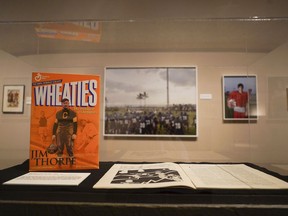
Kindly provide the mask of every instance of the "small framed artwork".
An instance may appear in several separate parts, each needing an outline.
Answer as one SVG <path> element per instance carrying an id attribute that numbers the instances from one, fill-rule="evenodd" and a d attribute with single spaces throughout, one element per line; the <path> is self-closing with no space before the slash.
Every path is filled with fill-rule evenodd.
<path id="1" fill-rule="evenodd" d="M 119 68 L 107 67 L 105 71 L 105 83 L 104 94 L 105 98 L 104 109 L 104 136 L 122 136 L 155 137 L 197 137 L 197 114 L 198 110 L 197 105 L 197 72 L 196 67 L 139 67 Z"/>
<path id="2" fill-rule="evenodd" d="M 288 110 L 288 88 L 286 88 L 286 98 L 287 108 L 287 112 Z"/>
<path id="3" fill-rule="evenodd" d="M 2 111 L 4 113 L 11 113 L 20 114 L 24 112 L 24 102 L 25 86 L 23 85 L 4 85 L 3 88 L 3 92 Z"/>
<path id="4" fill-rule="evenodd" d="M 222 80 L 223 90 L 223 116 L 224 120 L 255 120 L 258 118 L 257 111 L 257 82 L 256 75 L 224 75 Z"/>

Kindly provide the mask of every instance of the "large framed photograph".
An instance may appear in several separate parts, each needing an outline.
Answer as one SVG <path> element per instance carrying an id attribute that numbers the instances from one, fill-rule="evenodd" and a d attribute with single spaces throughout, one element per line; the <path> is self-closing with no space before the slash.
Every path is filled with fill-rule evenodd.
<path id="1" fill-rule="evenodd" d="M 224 120 L 255 120 L 258 118 L 257 111 L 257 79 L 256 75 L 224 75 L 222 80 L 223 90 L 223 114 Z"/>
<path id="2" fill-rule="evenodd" d="M 160 137 L 197 137 L 197 115 L 198 111 L 197 102 L 197 71 L 196 67 L 130 67 L 123 68 L 107 67 L 105 70 L 104 94 L 105 98 L 104 109 L 104 136 L 117 136 Z"/>
<path id="3" fill-rule="evenodd" d="M 16 113 L 14 114 L 20 113 L 20 114 L 24 112 L 24 100 L 25 86 L 23 85 L 4 85 L 3 88 L 3 92 L 2 111 L 4 113 Z"/>

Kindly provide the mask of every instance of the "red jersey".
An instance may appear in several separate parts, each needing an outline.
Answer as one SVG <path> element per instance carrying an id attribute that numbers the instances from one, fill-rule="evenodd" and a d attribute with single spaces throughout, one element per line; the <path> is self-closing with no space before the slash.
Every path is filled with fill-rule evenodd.
<path id="1" fill-rule="evenodd" d="M 248 94 L 247 92 L 243 92 L 241 93 L 238 91 L 234 91 L 230 93 L 228 100 L 233 99 L 235 100 L 237 108 L 238 107 L 246 107 L 246 105 L 248 102 Z"/>

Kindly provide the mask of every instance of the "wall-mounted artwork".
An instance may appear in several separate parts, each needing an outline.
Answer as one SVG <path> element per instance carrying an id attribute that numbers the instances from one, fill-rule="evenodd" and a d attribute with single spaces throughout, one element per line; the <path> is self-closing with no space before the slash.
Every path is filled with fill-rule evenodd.
<path id="1" fill-rule="evenodd" d="M 4 85 L 3 88 L 3 95 L 2 108 L 2 112 L 5 113 L 20 114 L 24 112 L 24 96 L 25 86 L 23 85 Z"/>
<path id="2" fill-rule="evenodd" d="M 286 88 L 286 98 L 287 108 L 287 112 L 288 110 L 288 88 Z"/>
<path id="3" fill-rule="evenodd" d="M 255 75 L 224 75 L 222 80 L 223 90 L 223 114 L 224 120 L 248 120 L 252 119 L 256 120 L 258 118 L 257 111 L 257 80 Z"/>
<path id="4" fill-rule="evenodd" d="M 268 104 L 267 115 L 268 119 L 273 120 L 279 120 L 283 121 L 284 120 L 286 121 L 288 118 L 288 76 L 271 76 L 267 78 L 267 84 L 268 88 L 267 95 L 267 106 Z"/>
<path id="5" fill-rule="evenodd" d="M 108 67 L 105 71 L 105 86 L 104 93 L 105 97 L 104 110 L 104 136 L 110 136 L 167 137 L 197 137 L 197 114 L 198 110 L 197 103 L 197 72 L 196 67 L 144 67 L 120 68 Z"/>

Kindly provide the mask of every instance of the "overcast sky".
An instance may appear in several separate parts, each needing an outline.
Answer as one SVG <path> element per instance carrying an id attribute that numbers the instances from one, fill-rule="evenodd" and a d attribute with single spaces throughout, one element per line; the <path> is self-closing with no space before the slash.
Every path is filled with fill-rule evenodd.
<path id="1" fill-rule="evenodd" d="M 238 88 L 237 87 L 239 83 L 242 83 L 244 86 L 244 91 L 248 91 L 248 89 L 252 89 L 252 94 L 256 94 L 256 76 L 248 76 L 250 77 L 244 76 L 225 76 L 224 81 L 224 92 L 229 91 L 229 92 L 238 90 Z"/>
<path id="2" fill-rule="evenodd" d="M 121 105 L 138 105 L 142 104 L 151 105 L 167 105 L 167 68 L 107 68 L 105 72 L 105 97 L 107 98 L 106 105 L 110 106 Z M 169 68 L 169 104 L 196 104 L 196 67 L 191 67 L 189 68 Z M 145 92 L 149 95 L 146 100 L 137 100 L 137 94 Z"/>

